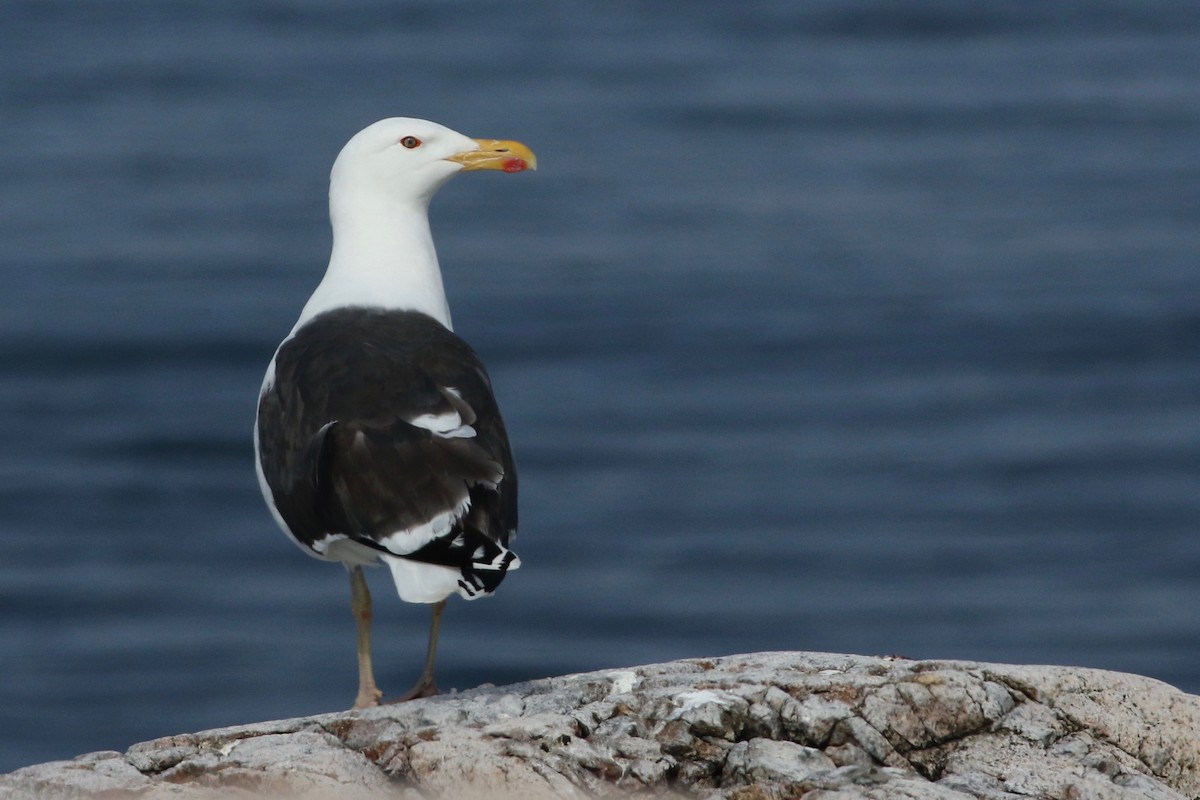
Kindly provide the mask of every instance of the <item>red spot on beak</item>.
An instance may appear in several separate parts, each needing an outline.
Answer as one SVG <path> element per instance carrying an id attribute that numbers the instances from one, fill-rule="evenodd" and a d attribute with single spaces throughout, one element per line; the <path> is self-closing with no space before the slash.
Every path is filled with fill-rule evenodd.
<path id="1" fill-rule="evenodd" d="M 511 158 L 505 160 L 503 166 L 503 171 L 507 173 L 514 173 L 526 170 L 528 166 L 527 162 L 520 158 Z"/>

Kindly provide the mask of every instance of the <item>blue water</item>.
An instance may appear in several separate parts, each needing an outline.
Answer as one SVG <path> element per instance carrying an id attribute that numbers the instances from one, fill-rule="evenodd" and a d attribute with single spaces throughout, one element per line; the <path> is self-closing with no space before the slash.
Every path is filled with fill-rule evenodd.
<path id="1" fill-rule="evenodd" d="M 354 695 L 353 630 L 344 571 L 305 557 L 273 527 L 253 478 L 250 432 L 262 370 L 322 272 L 329 245 L 325 203 L 328 169 L 341 144 L 364 124 L 395 113 L 432 118 L 475 136 L 523 139 L 540 155 L 537 175 L 464 175 L 439 195 L 432 214 L 457 326 L 489 363 L 522 472 L 522 567 L 493 599 L 447 610 L 440 682 L 460 688 L 609 666 L 760 649 L 803 649 L 1083 665 L 1140 672 L 1200 692 L 1200 6 L 1192 0 L 1077 2 L 571 2 L 16 2 L 0 4 L 0 690 L 0 770 L 176 732 L 344 708 Z M 376 661 L 385 690 L 405 689 L 419 671 L 427 611 L 402 604 L 376 571 Z"/>

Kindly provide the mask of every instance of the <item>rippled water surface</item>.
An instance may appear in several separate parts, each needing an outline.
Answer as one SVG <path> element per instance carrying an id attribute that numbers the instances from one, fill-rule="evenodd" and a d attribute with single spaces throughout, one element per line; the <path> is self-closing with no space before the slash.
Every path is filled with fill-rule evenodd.
<path id="1" fill-rule="evenodd" d="M 457 326 L 489 363 L 522 471 L 522 567 L 493 599 L 447 610 L 441 655 L 443 686 L 467 687 L 616 665 L 761 649 L 804 649 L 1082 665 L 1136 671 L 1200 692 L 1200 7 L 1193 2 L 618 2 L 9 2 L 0 5 L 0 541 L 0 769 L 187 730 L 344 708 L 354 694 L 353 629 L 343 571 L 304 557 L 272 525 L 253 478 L 250 431 L 262 370 L 322 272 L 329 245 L 325 201 L 328 168 L 344 140 L 371 120 L 397 114 L 434 118 L 472 135 L 523 139 L 539 153 L 536 176 L 465 175 L 441 192 L 432 214 Z M 427 612 L 401 603 L 375 572 L 377 663 L 385 689 L 405 688 L 419 670 Z"/>

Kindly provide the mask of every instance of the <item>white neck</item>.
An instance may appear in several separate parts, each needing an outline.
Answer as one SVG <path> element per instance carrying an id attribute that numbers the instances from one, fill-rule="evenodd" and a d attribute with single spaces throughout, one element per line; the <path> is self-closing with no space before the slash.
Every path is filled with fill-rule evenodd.
<path id="1" fill-rule="evenodd" d="M 392 198 L 383 193 L 339 191 L 335 183 L 330 192 L 330 212 L 333 231 L 333 248 L 326 274 L 302 311 L 293 331 L 322 312 L 346 306 L 359 306 L 420 311 L 451 328 L 451 319 L 427 215 L 428 197 L 405 201 Z"/>

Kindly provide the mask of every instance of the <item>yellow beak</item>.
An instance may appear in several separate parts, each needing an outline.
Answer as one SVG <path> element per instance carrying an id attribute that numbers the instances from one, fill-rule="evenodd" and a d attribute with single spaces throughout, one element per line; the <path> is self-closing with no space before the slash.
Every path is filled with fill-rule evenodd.
<path id="1" fill-rule="evenodd" d="M 536 170 L 537 162 L 536 157 L 528 147 L 520 142 L 503 140 L 475 139 L 480 149 L 468 151 L 451 156 L 447 160 L 462 165 L 463 171 L 488 170 L 497 170 L 513 173 L 527 170 Z"/>

